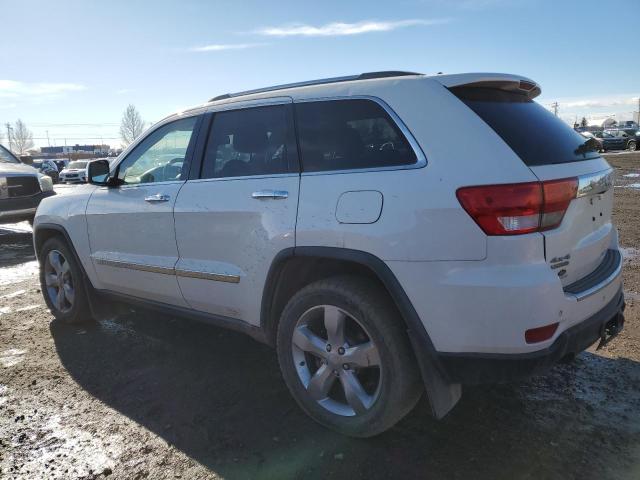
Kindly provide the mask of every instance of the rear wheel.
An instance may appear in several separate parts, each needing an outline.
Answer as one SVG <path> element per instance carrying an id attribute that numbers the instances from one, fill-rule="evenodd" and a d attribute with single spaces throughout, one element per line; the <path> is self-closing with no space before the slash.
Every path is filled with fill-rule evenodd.
<path id="1" fill-rule="evenodd" d="M 414 407 L 422 391 L 418 370 L 398 313 L 386 292 L 373 282 L 353 277 L 337 277 L 313 283 L 300 291 L 289 301 L 282 315 L 278 330 L 278 356 L 283 376 L 293 396 L 306 413 L 319 423 L 341 433 L 358 437 L 369 437 L 382 432 L 395 424 Z"/>
<path id="2" fill-rule="evenodd" d="M 68 323 L 76 323 L 86 321 L 91 319 L 89 304 L 86 294 L 83 275 L 80 267 L 76 261 L 72 252 L 64 240 L 58 237 L 53 237 L 45 242 L 40 253 L 40 282 L 43 295 L 48 307 L 56 319 Z"/>
<path id="3" fill-rule="evenodd" d="M 635 141 L 630 141 L 628 144 L 628 150 L 631 151 L 635 151 L 637 147 L 637 145 Z"/>

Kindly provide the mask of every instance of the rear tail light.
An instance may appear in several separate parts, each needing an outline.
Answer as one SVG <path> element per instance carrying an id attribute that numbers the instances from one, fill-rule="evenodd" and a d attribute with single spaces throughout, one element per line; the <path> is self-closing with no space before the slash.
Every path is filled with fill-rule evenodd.
<path id="1" fill-rule="evenodd" d="M 571 178 L 541 182 L 535 182 L 467 187 L 460 188 L 456 193 L 458 199 L 464 209 L 487 235 L 515 235 L 543 231 L 555 228 L 560 224 L 571 201 L 576 195 L 578 182 L 577 178 Z"/>
<path id="2" fill-rule="evenodd" d="M 525 330 L 525 339 L 526 343 L 537 343 L 545 341 L 551 338 L 555 333 L 559 325 L 557 322 L 552 324 L 541 327 Z"/>

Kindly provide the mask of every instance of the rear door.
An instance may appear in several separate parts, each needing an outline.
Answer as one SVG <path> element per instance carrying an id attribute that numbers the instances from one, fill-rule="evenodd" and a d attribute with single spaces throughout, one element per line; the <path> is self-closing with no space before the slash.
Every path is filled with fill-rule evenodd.
<path id="1" fill-rule="evenodd" d="M 177 279 L 186 302 L 194 309 L 220 316 L 242 320 L 255 325 L 259 324 L 262 295 L 269 268 L 278 252 L 295 245 L 295 228 L 300 180 L 291 99 L 281 98 L 258 102 L 238 102 L 230 110 L 213 112 L 202 134 L 204 151 L 200 173 L 186 183 L 180 192 L 174 210 L 177 243 L 180 257 L 176 266 Z"/>
<path id="2" fill-rule="evenodd" d="M 613 200 L 612 171 L 608 163 L 593 149 L 594 145 L 574 131 L 564 122 L 540 105 L 522 94 L 490 88 L 455 87 L 450 90 L 484 120 L 511 148 L 541 181 L 577 178 L 578 186 L 576 198 L 572 200 L 558 228 L 542 232 L 545 242 L 545 256 L 550 267 L 557 273 L 564 287 L 593 272 L 603 260 L 614 239 L 615 232 L 611 221 Z"/>

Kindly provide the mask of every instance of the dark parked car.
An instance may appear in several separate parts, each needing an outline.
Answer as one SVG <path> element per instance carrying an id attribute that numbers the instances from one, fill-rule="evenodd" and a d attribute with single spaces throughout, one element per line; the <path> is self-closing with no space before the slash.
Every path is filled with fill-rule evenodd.
<path id="1" fill-rule="evenodd" d="M 613 150 L 626 150 L 635 151 L 637 147 L 637 141 L 635 135 L 631 136 L 623 130 L 604 130 L 606 131 L 596 133 L 595 136 L 602 140 L 603 147 L 604 151 Z"/>
<path id="2" fill-rule="evenodd" d="M 52 179 L 54 184 L 59 182 L 59 171 L 57 165 L 51 160 L 34 160 L 32 166 L 43 174 L 48 176 Z"/>
<path id="3" fill-rule="evenodd" d="M 42 199 L 54 195 L 52 179 L 44 175 L 31 166 L 21 163 L 13 153 L 0 145 L 0 223 L 11 223 L 26 220 L 33 221 L 37 207 Z"/>

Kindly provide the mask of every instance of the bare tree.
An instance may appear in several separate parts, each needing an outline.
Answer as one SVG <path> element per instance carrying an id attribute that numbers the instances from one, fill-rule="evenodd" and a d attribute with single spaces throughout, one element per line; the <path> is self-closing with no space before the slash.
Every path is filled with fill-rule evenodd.
<path id="1" fill-rule="evenodd" d="M 133 104 L 129 104 L 122 116 L 120 131 L 121 138 L 124 146 L 126 146 L 133 142 L 144 130 L 144 122 L 139 113 Z"/>
<path id="2" fill-rule="evenodd" d="M 15 152 L 19 154 L 25 154 L 29 149 L 34 147 L 33 136 L 32 132 L 27 127 L 25 123 L 19 118 L 14 124 L 13 128 L 9 134 L 10 136 L 9 141 L 12 145 Z"/>

